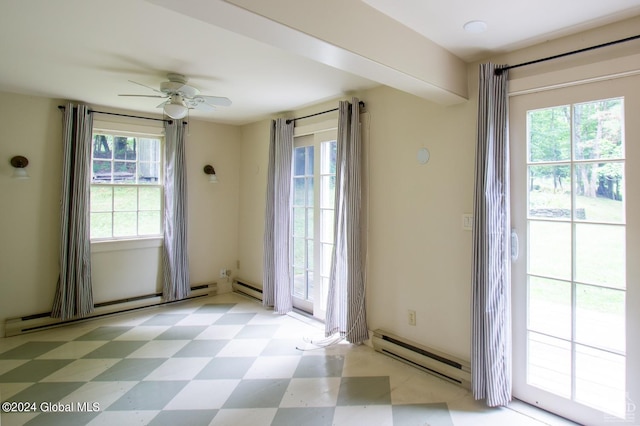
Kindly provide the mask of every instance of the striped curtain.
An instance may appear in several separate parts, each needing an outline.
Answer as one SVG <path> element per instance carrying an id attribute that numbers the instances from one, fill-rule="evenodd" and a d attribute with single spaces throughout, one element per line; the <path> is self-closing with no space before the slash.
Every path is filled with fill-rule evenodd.
<path id="1" fill-rule="evenodd" d="M 291 191 L 293 144 L 293 122 L 287 123 L 287 119 L 277 119 L 272 122 L 269 150 L 264 240 L 263 275 L 263 305 L 273 307 L 275 312 L 283 314 L 292 310 L 293 304 L 290 280 L 290 264 L 289 253 L 290 231 Z"/>
<path id="2" fill-rule="evenodd" d="M 91 262 L 89 216 L 91 147 L 93 119 L 87 106 L 68 103 L 65 108 L 63 119 L 63 166 L 61 200 L 60 257 L 60 272 L 54 299 L 51 316 L 55 318 L 67 319 L 86 316 L 94 310 L 91 276 Z"/>
<path id="3" fill-rule="evenodd" d="M 326 337 L 338 333 L 349 342 L 357 344 L 368 339 L 365 306 L 364 256 L 365 246 L 363 242 L 361 211 L 362 170 L 362 151 L 360 121 L 360 107 L 358 98 L 353 98 L 351 105 L 346 101 L 340 102 L 339 107 L 335 194 L 335 243 L 332 256 L 332 263 L 329 284 L 325 329 Z"/>
<path id="4" fill-rule="evenodd" d="M 481 64 L 480 69 L 476 166 L 474 201 L 472 281 L 472 383 L 474 398 L 485 399 L 488 406 L 499 406 L 508 404 L 511 399 L 511 308 L 510 253 L 510 213 L 508 123 L 507 71 L 495 76 L 495 66 L 491 64 Z"/>
<path id="5" fill-rule="evenodd" d="M 180 300 L 188 297 L 190 290 L 190 282 L 187 237 L 187 187 L 185 165 L 185 128 L 181 121 L 174 120 L 164 124 L 165 134 L 164 202 L 164 236 L 162 257 L 163 261 L 163 298 L 168 301 Z"/>

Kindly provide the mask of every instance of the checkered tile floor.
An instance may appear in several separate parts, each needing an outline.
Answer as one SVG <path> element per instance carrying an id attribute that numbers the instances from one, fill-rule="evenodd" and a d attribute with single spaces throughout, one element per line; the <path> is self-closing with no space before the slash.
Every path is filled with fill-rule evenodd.
<path id="1" fill-rule="evenodd" d="M 27 403 L 35 412 L 0 412 L 1 425 L 187 425 L 430 425 L 477 424 L 541 425 L 512 410 L 486 410 L 463 389 L 380 354 L 365 345 L 357 346 L 342 343 L 325 348 L 306 343 L 310 339 L 322 339 L 322 330 L 316 322 L 297 315 L 276 315 L 256 302 L 235 294 L 226 294 L 112 317 L 0 340 L 0 402 Z"/>

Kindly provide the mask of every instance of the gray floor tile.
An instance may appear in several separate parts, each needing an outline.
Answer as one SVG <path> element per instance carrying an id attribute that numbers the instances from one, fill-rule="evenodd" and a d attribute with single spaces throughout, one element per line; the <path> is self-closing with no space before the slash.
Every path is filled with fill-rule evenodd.
<path id="1" fill-rule="evenodd" d="M 157 314 L 148 320 L 139 325 L 146 326 L 157 326 L 170 325 L 174 325 L 181 320 L 187 317 L 187 314 Z"/>
<path id="2" fill-rule="evenodd" d="M 59 341 L 43 342 L 34 341 L 36 342 L 28 342 L 10 350 L 0 354 L 0 359 L 32 359 L 42 355 L 59 346 L 66 343 L 65 341 L 57 342 Z"/>
<path id="3" fill-rule="evenodd" d="M 91 352 L 85 355 L 83 358 L 96 359 L 103 359 L 124 358 L 132 353 L 147 343 L 147 341 L 137 341 L 121 340 L 119 341 L 111 341 L 103 345 Z"/>
<path id="4" fill-rule="evenodd" d="M 431 426 L 454 426 L 446 403 L 430 403 L 428 404 L 392 405 L 393 421 L 394 425 L 423 425 L 427 424 Z"/>
<path id="5" fill-rule="evenodd" d="M 295 355 L 302 356 L 305 352 L 296 348 L 299 346 L 304 348 L 304 342 L 300 339 L 271 339 L 260 355 L 263 356 L 293 356 Z"/>
<path id="6" fill-rule="evenodd" d="M 119 336 L 134 327 L 130 326 L 102 326 L 104 327 L 99 327 L 75 339 L 76 340 L 84 341 L 85 340 L 111 340 Z"/>
<path id="7" fill-rule="evenodd" d="M 246 373 L 255 361 L 256 357 L 219 357 L 211 360 L 198 374 L 195 379 L 205 380 L 208 379 L 242 379 Z"/>
<path id="8" fill-rule="evenodd" d="M 277 325 L 245 325 L 242 329 L 234 338 L 240 338 L 238 339 L 247 338 L 272 338 L 278 330 L 279 326 Z"/>
<path id="9" fill-rule="evenodd" d="M 42 413 L 25 424 L 25 426 L 83 426 L 89 423 L 94 418 L 99 415 L 99 412 L 52 412 L 50 413 Z"/>
<path id="10" fill-rule="evenodd" d="M 208 313 L 226 313 L 231 309 L 237 304 L 205 304 L 195 312 L 199 314 Z"/>
<path id="11" fill-rule="evenodd" d="M 8 399 L 8 401 L 25 402 L 34 402 L 39 410 L 39 405 L 43 402 L 56 402 L 60 401 L 65 397 L 86 383 L 82 382 L 56 382 L 54 383 L 36 383 L 20 392 Z"/>
<path id="12" fill-rule="evenodd" d="M 161 411 L 149 424 L 149 426 L 173 426 L 178 425 L 201 426 L 208 426 L 219 410 L 167 410 L 165 411 Z"/>
<path id="13" fill-rule="evenodd" d="M 186 345 L 175 354 L 174 357 L 213 357 L 231 340 L 193 340 Z"/>
<path id="14" fill-rule="evenodd" d="M 205 330 L 206 330 L 207 326 L 173 326 L 156 337 L 155 340 L 192 340 Z"/>
<path id="15" fill-rule="evenodd" d="M 242 380 L 236 387 L 223 406 L 223 408 L 261 408 L 278 407 L 290 381 L 289 379 L 258 379 L 256 380 Z"/>
<path id="16" fill-rule="evenodd" d="M 39 381 L 74 361 L 69 359 L 54 359 L 50 360 L 33 360 L 25 363 L 11 370 L 0 376 L 0 383 L 38 382 Z"/>
<path id="17" fill-rule="evenodd" d="M 246 324 L 257 314 L 253 313 L 227 313 L 217 320 L 214 324 L 219 325 L 239 325 Z"/>
<path id="18" fill-rule="evenodd" d="M 344 356 L 333 355 L 331 356 L 309 356 L 303 357 L 298 365 L 293 377 L 298 378 L 329 377 L 341 377 L 344 363 Z"/>
<path id="19" fill-rule="evenodd" d="M 160 410 L 184 388 L 190 381 L 144 381 L 137 384 L 120 398 L 107 408 L 107 411 L 132 410 Z"/>
<path id="20" fill-rule="evenodd" d="M 167 358 L 132 358 L 130 359 L 123 359 L 105 371 L 94 378 L 93 381 L 129 381 L 142 380 L 167 360 Z"/>
<path id="21" fill-rule="evenodd" d="M 303 408 L 279 408 L 271 424 L 281 426 L 298 426 L 302 425 L 307 426 L 332 426 L 335 407 L 305 407 Z"/>
<path id="22" fill-rule="evenodd" d="M 390 385 L 389 377 L 385 376 L 376 376 L 372 377 L 342 377 L 337 402 L 337 406 L 345 406 L 354 405 L 361 406 L 368 405 L 391 404 Z"/>

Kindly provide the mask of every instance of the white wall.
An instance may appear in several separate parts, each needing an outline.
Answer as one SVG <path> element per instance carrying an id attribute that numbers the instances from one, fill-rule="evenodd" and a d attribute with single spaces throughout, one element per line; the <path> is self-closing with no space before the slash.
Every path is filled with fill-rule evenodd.
<path id="1" fill-rule="evenodd" d="M 50 311 L 58 275 L 59 210 L 62 158 L 61 128 L 62 116 L 57 107 L 63 101 L 0 92 L 0 203 L 0 335 L 4 335 L 4 319 Z M 237 255 L 240 129 L 235 126 L 192 120 L 187 138 L 187 166 L 190 274 L 192 285 L 218 281 L 221 291 L 230 291 L 230 283 L 218 279 L 219 269 L 235 269 Z M 161 291 L 161 261 L 159 244 L 152 241 L 142 245 L 126 243 L 92 245 L 92 273 L 95 303 Z M 9 159 L 15 155 L 25 155 L 30 161 L 28 169 L 31 180 L 12 180 Z M 212 185 L 202 170 L 205 164 L 213 164 L 220 179 L 219 185 Z M 128 120 L 139 124 L 141 120 Z M 105 108 L 94 109 L 113 111 Z M 121 122 L 127 119 L 114 119 Z"/>

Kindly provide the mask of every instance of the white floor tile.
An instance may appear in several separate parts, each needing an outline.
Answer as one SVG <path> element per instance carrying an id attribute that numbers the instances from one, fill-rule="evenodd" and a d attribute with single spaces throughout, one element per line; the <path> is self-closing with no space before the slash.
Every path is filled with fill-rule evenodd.
<path id="1" fill-rule="evenodd" d="M 259 356 L 269 342 L 269 339 L 239 339 L 230 341 L 217 355 L 219 357 L 254 357 Z"/>
<path id="2" fill-rule="evenodd" d="M 0 360 L 0 376 L 8 371 L 13 369 L 29 361 L 30 360 Z"/>
<path id="3" fill-rule="evenodd" d="M 106 343 L 106 341 L 70 341 L 52 350 L 35 359 L 73 359 L 80 358 L 91 352 Z"/>
<path id="4" fill-rule="evenodd" d="M 191 380 L 212 360 L 209 358 L 170 358 L 147 376 L 145 377 L 144 381 L 159 380 Z"/>
<path id="5" fill-rule="evenodd" d="M 262 426 L 269 426 L 271 423 L 277 411 L 277 408 L 263 408 L 259 409 L 223 409 L 218 412 L 209 426 L 237 426 L 241 425 Z"/>
<path id="6" fill-rule="evenodd" d="M 101 411 L 106 410 L 110 405 L 121 397 L 139 382 L 134 381 L 122 381 L 118 382 L 89 382 L 83 385 L 59 402 L 66 403 L 75 403 L 79 402 L 98 403 Z M 123 425 L 128 423 L 119 423 Z"/>
<path id="7" fill-rule="evenodd" d="M 261 379 L 284 378 L 292 378 L 300 360 L 300 356 L 271 356 L 267 357 L 258 357 L 245 375 L 243 379 Z"/>
<path id="8" fill-rule="evenodd" d="M 153 339 L 171 327 L 167 326 L 139 326 L 131 329 L 122 334 L 113 340 L 119 340 L 140 341 L 149 340 Z"/>
<path id="9" fill-rule="evenodd" d="M 34 383 L 4 383 L 0 382 L 0 402 L 4 402 L 10 398 L 33 384 Z"/>
<path id="10" fill-rule="evenodd" d="M 225 314 L 219 313 L 212 313 L 210 314 L 192 314 L 176 323 L 176 325 L 206 325 L 208 326 L 213 324 L 217 320 Z"/>
<path id="11" fill-rule="evenodd" d="M 240 380 L 194 380 L 185 386 L 164 408 L 165 410 L 212 409 L 219 409 L 224 403 L 236 387 Z"/>
<path id="12" fill-rule="evenodd" d="M 210 326 L 197 336 L 195 340 L 229 340 L 234 338 L 242 329 L 244 325 L 213 325 Z"/>
<path id="13" fill-rule="evenodd" d="M 117 363 L 121 359 L 78 359 L 67 365 L 41 380 L 43 382 L 76 382 L 89 381 Z"/>
<path id="14" fill-rule="evenodd" d="M 172 356 L 190 342 L 187 340 L 152 340 L 130 354 L 127 358 L 168 358 Z"/>
<path id="15" fill-rule="evenodd" d="M 89 426 L 102 426 L 125 425 L 144 425 L 150 423 L 153 418 L 160 412 L 158 411 L 107 411 L 101 413 L 86 425 Z"/>

